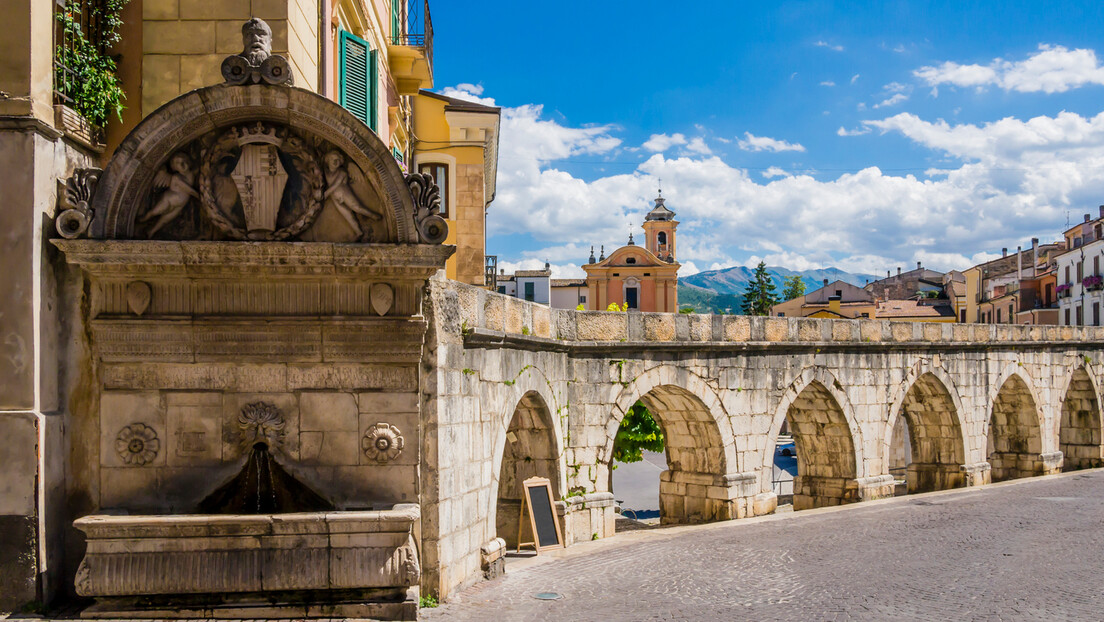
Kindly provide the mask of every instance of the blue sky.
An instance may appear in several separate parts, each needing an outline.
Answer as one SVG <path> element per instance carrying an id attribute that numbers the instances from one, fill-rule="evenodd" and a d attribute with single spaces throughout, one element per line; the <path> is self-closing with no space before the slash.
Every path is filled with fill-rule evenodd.
<path id="1" fill-rule="evenodd" d="M 810 2 L 764 3 L 580 2 L 535 3 L 456 1 L 433 2 L 436 90 L 504 107 L 498 194 L 488 213 L 489 249 L 508 269 L 552 262 L 558 275 L 580 275 L 591 244 L 623 245 L 631 224 L 636 232 L 661 176 L 668 203 L 679 215 L 681 273 L 765 261 L 796 269 L 831 266 L 876 273 L 921 261 L 936 269 L 963 268 L 1038 236 L 1047 240 L 1104 201 L 1104 67 L 1095 50 L 1103 44 L 1104 7 L 1094 2 Z"/>

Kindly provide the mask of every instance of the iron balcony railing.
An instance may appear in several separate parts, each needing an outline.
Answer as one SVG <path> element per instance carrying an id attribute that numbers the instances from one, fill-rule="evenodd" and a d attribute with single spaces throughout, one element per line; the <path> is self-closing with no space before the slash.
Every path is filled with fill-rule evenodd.
<path id="1" fill-rule="evenodd" d="M 406 0 L 402 6 L 399 27 L 393 34 L 391 44 L 415 47 L 420 47 L 424 49 L 427 62 L 432 70 L 433 60 L 433 30 L 430 9 L 428 0 Z M 405 0 L 393 0 L 393 2 L 402 2 Z"/>

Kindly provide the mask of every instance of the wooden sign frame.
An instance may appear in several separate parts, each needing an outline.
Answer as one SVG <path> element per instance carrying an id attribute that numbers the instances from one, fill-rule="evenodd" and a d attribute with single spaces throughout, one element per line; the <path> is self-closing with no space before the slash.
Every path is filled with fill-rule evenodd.
<path id="1" fill-rule="evenodd" d="M 550 480 L 546 478 L 533 477 L 522 482 L 522 505 L 519 515 L 517 546 L 517 553 L 524 546 L 532 546 L 538 555 L 543 551 L 565 548 L 564 541 L 558 517 L 556 512 Z M 541 546 L 532 501 L 532 494 L 542 494 L 546 495 L 556 533 L 557 544 Z M 524 517 L 527 513 L 529 518 L 529 524 L 533 541 L 523 541 L 522 536 L 524 523 Z"/>

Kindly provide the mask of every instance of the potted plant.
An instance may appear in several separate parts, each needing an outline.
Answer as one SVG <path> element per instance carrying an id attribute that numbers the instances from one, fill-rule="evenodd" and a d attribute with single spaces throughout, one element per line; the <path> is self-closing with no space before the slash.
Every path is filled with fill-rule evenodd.
<path id="1" fill-rule="evenodd" d="M 61 41 L 55 51 L 55 90 L 62 102 L 55 106 L 55 122 L 58 127 L 91 146 L 98 146 L 102 141 L 102 130 L 113 112 L 121 121 L 122 103 L 125 96 L 117 77 L 115 60 L 105 52 L 106 48 L 120 40 L 119 28 L 122 24 L 120 13 L 127 0 L 105 0 L 95 3 L 86 4 L 76 0 L 67 0 L 64 9 L 57 13 Z M 82 22 L 96 23 L 96 33 L 86 32 Z M 89 19 L 82 20 L 82 12 L 90 12 Z"/>
<path id="2" fill-rule="evenodd" d="M 1085 288 L 1090 291 L 1097 291 L 1104 287 L 1104 278 L 1100 275 L 1090 275 L 1083 279 L 1082 283 Z"/>
<path id="3" fill-rule="evenodd" d="M 1069 296 L 1071 288 L 1071 284 L 1066 283 L 1057 286 L 1055 290 L 1058 298 L 1065 298 Z"/>

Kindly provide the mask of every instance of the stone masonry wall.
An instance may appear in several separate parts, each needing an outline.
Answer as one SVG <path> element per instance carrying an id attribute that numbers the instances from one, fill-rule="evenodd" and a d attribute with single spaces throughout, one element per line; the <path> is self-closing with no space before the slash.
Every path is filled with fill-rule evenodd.
<path id="1" fill-rule="evenodd" d="M 497 537 L 497 500 L 507 428 L 522 397 L 533 391 L 547 404 L 555 430 L 562 480 L 553 484 L 561 498 L 566 542 L 612 535 L 613 499 L 609 489 L 609 463 L 614 435 L 625 412 L 639 399 L 649 404 L 669 440 L 668 467 L 661 484 L 684 499 L 663 504 L 667 522 L 736 518 L 772 512 L 776 504 L 770 477 L 776 439 L 786 418 L 797 437 L 805 507 L 871 499 L 894 494 L 888 469 L 892 428 L 908 403 L 913 450 L 915 487 L 924 489 L 988 483 L 990 474 L 988 442 L 995 403 L 1016 400 L 1021 423 L 1039 439 L 1015 475 L 1052 472 L 1061 465 L 1058 435 L 1062 399 L 1076 367 L 1084 367 L 1094 386 L 1103 371 L 1104 330 L 1094 328 L 904 323 L 870 320 L 835 320 L 556 310 L 441 279 L 430 283 L 431 364 L 437 387 L 427 387 L 426 495 L 423 524 L 426 590 L 444 596 L 478 576 Z M 922 379 L 924 396 L 944 391 L 946 399 L 926 412 L 910 389 Z M 1010 429 L 1000 423 L 991 429 L 999 437 Z M 1019 440 L 1001 437 L 998 445 L 1019 445 Z"/>

